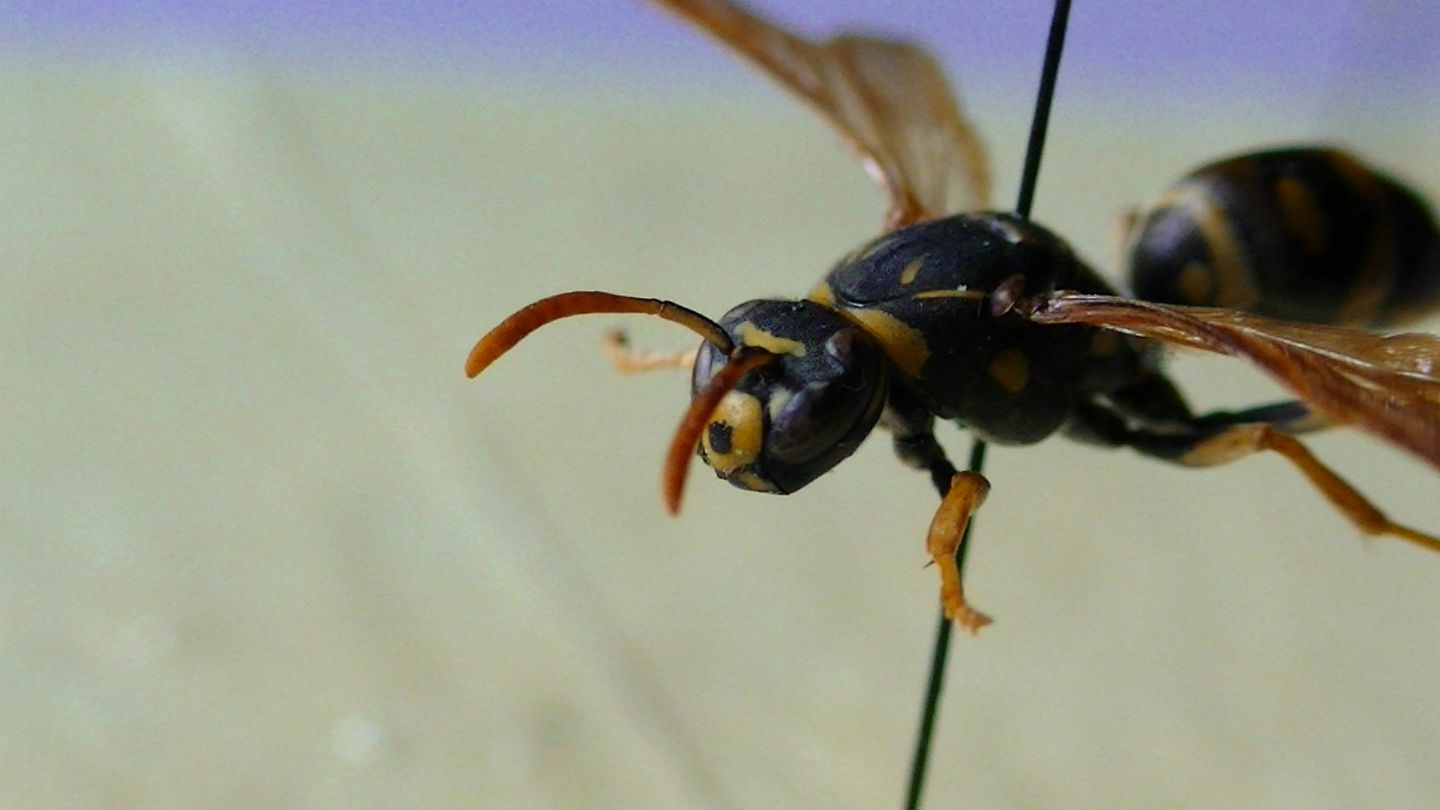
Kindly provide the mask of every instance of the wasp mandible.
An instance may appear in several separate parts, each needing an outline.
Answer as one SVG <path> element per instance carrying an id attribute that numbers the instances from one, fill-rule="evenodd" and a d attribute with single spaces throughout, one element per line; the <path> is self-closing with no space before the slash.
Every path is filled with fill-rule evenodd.
<path id="1" fill-rule="evenodd" d="M 1137 298 L 1122 297 L 1056 234 L 1014 214 L 989 212 L 989 174 L 984 150 L 934 58 L 915 44 L 857 35 L 809 41 L 725 0 L 660 0 L 664 6 L 718 39 L 817 110 L 847 141 L 890 198 L 884 234 L 848 254 L 801 300 L 749 300 L 714 321 L 673 302 L 587 291 L 545 298 L 515 313 L 479 341 L 466 364 L 472 378 L 532 331 L 557 319 L 583 313 L 643 312 L 696 331 L 704 343 L 674 363 L 692 363 L 692 401 L 668 449 L 661 486 L 669 510 L 677 512 L 690 457 L 697 453 L 718 475 L 743 489 L 783 494 L 796 491 L 849 456 L 878 424 L 889 431 L 901 461 L 922 471 L 953 470 L 933 432 L 936 419 L 951 420 L 995 444 L 1030 445 L 1057 433 L 1186 465 L 1212 467 L 1267 449 L 1287 458 L 1352 523 L 1366 533 L 1394 536 L 1440 552 L 1440 538 L 1393 522 L 1296 439 L 1295 434 L 1346 423 L 1369 431 L 1440 467 L 1440 339 L 1423 333 L 1381 337 L 1330 324 L 1390 326 L 1440 302 L 1440 231 L 1430 210 L 1414 192 L 1336 149 L 1300 147 L 1245 154 L 1197 170 L 1132 218 L 1124 248 Z M 1246 358 L 1290 390 L 1298 399 L 1240 410 L 1195 414 L 1159 364 L 1160 343 Z M 965 526 L 990 489 L 981 474 L 956 473 L 928 533 L 927 548 L 941 576 L 944 613 L 973 633 L 990 621 L 966 602 L 955 556 Z M 619 365 L 667 365 L 625 357 Z"/>

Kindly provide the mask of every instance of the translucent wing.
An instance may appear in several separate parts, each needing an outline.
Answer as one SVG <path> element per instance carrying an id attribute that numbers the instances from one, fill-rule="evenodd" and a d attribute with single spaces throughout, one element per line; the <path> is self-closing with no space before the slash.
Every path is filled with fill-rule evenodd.
<path id="1" fill-rule="evenodd" d="M 1232 310 L 1170 306 L 1117 297 L 1059 292 L 1021 303 L 1016 309 L 1039 323 L 1079 323 L 1111 329 L 1172 344 L 1249 359 L 1314 408 L 1336 422 L 1353 424 L 1403 447 L 1440 469 L 1440 336 L 1415 333 L 1381 336 L 1339 328 L 1290 323 Z"/>
<path id="2" fill-rule="evenodd" d="M 990 172 L 982 144 L 961 111 L 940 66 L 926 50 L 912 44 L 858 35 L 842 35 L 820 42 L 803 39 L 726 0 L 654 0 L 716 37 L 810 104 L 835 126 L 862 158 L 869 173 L 887 190 L 891 203 L 886 225 L 891 229 L 956 212 L 988 208 Z"/>

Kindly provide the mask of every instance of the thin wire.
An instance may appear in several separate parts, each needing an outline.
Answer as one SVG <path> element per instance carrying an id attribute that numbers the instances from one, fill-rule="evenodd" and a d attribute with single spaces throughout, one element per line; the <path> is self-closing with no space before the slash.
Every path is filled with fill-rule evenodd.
<path id="1" fill-rule="evenodd" d="M 1020 190 L 1015 211 L 1023 218 L 1029 219 L 1048 127 L 1048 122 L 1067 28 L 1070 0 L 1057 0 L 1053 11 L 1046 52 L 1022 175 Z"/>
<path id="2" fill-rule="evenodd" d="M 913 754 L 905 804 L 906 810 L 918 810 L 928 765 L 930 747 L 938 715 L 945 674 L 953 622 L 947 618 L 942 609 L 937 622 L 929 675 L 920 724 Z M 972 444 L 967 468 L 977 472 L 982 470 L 988 444 L 977 438 Z M 942 465 L 949 470 L 950 475 L 944 475 L 944 469 L 932 469 L 932 478 L 942 499 L 948 493 L 949 481 L 954 472 L 953 466 L 946 462 Z M 969 539 L 975 524 L 973 517 L 966 526 L 956 556 L 958 566 L 963 570 Z"/>
<path id="3" fill-rule="evenodd" d="M 1070 0 L 1056 0 L 1047 41 L 1046 51 L 1015 212 L 1023 218 L 1029 218 L 1033 202 L 1070 10 Z M 904 810 L 919 810 L 943 688 L 953 623 L 941 611 L 939 617 L 932 651 L 930 672 L 912 759 Z M 946 461 L 942 467 L 931 467 L 932 479 L 942 499 L 948 492 L 950 475 L 955 471 Z M 977 473 L 983 469 L 987 445 L 982 439 L 974 439 L 967 468 Z M 965 530 L 956 553 L 957 564 L 962 576 L 975 521 L 972 517 Z"/>

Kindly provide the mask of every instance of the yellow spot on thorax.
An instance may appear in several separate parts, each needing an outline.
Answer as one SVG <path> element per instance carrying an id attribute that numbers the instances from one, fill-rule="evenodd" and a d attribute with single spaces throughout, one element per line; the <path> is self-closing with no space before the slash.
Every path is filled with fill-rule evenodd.
<path id="1" fill-rule="evenodd" d="M 907 285 L 912 284 L 925 263 L 925 256 L 920 256 L 911 260 L 903 269 L 899 277 L 900 284 Z"/>
<path id="2" fill-rule="evenodd" d="M 923 291 L 915 294 L 911 298 L 922 299 L 959 298 L 978 300 L 985 298 L 985 293 L 977 290 L 957 289 L 936 289 Z"/>
<path id="3" fill-rule="evenodd" d="M 730 391 L 721 400 L 712 414 L 706 430 L 702 432 L 701 440 L 707 462 L 716 472 L 726 475 L 754 462 L 758 457 L 762 448 L 762 438 L 763 423 L 761 402 L 754 395 L 737 391 Z M 729 448 L 725 453 L 718 452 L 711 443 L 709 426 L 717 424 L 727 427 L 730 432 Z"/>
<path id="4" fill-rule="evenodd" d="M 873 309 L 845 308 L 838 311 L 855 323 L 878 341 L 888 357 L 902 372 L 911 377 L 917 377 L 931 354 L 923 334 L 889 313 Z"/>
<path id="5" fill-rule="evenodd" d="M 1023 352 L 1016 349 L 1006 349 L 997 354 L 991 361 L 986 371 L 1007 393 L 1016 394 L 1023 390 L 1028 384 L 1029 371 L 1028 362 Z"/>
<path id="6" fill-rule="evenodd" d="M 806 353 L 806 346 L 799 341 L 793 339 L 780 337 L 757 326 L 752 321 L 745 321 L 738 325 L 735 331 L 741 345 L 757 347 L 778 355 L 787 354 L 802 358 Z"/>
<path id="7" fill-rule="evenodd" d="M 1327 240 L 1326 219 L 1313 196 L 1302 181 L 1294 177 L 1283 177 L 1275 183 L 1275 192 L 1287 228 L 1293 236 L 1297 238 L 1308 255 L 1317 257 L 1325 248 Z"/>

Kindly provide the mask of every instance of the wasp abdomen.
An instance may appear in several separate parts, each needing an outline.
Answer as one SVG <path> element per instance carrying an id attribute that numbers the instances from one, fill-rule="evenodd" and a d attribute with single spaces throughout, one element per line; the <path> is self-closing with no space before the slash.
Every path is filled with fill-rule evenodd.
<path id="1" fill-rule="evenodd" d="M 1418 316 L 1440 304 L 1440 230 L 1427 204 L 1411 190 L 1336 149 L 1292 148 L 1254 153 L 1217 162 L 1196 170 L 1139 214 L 1128 232 L 1124 251 L 1136 297 L 1157 302 L 1243 309 L 1279 318 L 1324 323 L 1386 325 Z"/>

